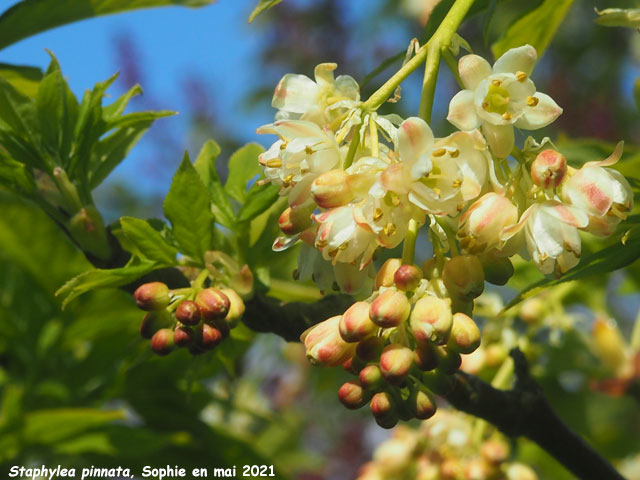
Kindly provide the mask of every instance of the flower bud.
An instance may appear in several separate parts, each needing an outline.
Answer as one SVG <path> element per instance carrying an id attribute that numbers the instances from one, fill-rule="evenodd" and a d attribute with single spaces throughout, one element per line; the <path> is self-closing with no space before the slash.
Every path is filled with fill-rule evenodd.
<path id="1" fill-rule="evenodd" d="M 358 342 L 369 336 L 379 328 L 373 323 L 369 317 L 369 312 L 370 306 L 368 302 L 361 301 L 355 303 L 345 311 L 340 321 L 339 328 L 340 334 L 345 342 Z"/>
<path id="2" fill-rule="evenodd" d="M 353 410 L 358 409 L 365 405 L 366 403 L 365 393 L 360 385 L 354 381 L 349 381 L 342 385 L 338 392 L 338 397 L 341 403 L 347 408 Z"/>
<path id="3" fill-rule="evenodd" d="M 171 320 L 171 315 L 165 310 L 161 310 L 157 311 L 152 311 L 145 314 L 140 326 L 140 333 L 142 338 L 149 339 L 160 329 L 170 324 Z"/>
<path id="4" fill-rule="evenodd" d="M 370 407 L 377 424 L 383 428 L 389 429 L 394 427 L 397 423 L 399 419 L 399 415 L 396 407 L 393 403 L 391 396 L 386 392 L 379 392 L 373 396 L 370 402 Z"/>
<path id="5" fill-rule="evenodd" d="M 558 187 L 562 183 L 566 176 L 567 170 L 567 162 L 565 156 L 555 150 L 547 149 L 539 153 L 533 162 L 531 168 L 531 176 L 534 183 L 538 186 L 546 189 Z"/>
<path id="6" fill-rule="evenodd" d="M 172 351 L 174 346 L 173 331 L 167 328 L 164 328 L 159 330 L 152 336 L 151 341 L 151 348 L 153 352 L 159 355 L 163 356 L 168 354 Z"/>
<path id="7" fill-rule="evenodd" d="M 451 298 L 451 309 L 452 313 L 463 313 L 469 316 L 472 316 L 473 312 L 474 305 L 474 301 L 460 298 L 455 296 Z"/>
<path id="8" fill-rule="evenodd" d="M 509 445 L 503 441 L 493 439 L 495 440 L 488 440 L 483 443 L 481 447 L 481 454 L 484 459 L 488 462 L 494 465 L 497 465 L 507 460 L 510 452 Z"/>
<path id="9" fill-rule="evenodd" d="M 228 312 L 224 319 L 230 328 L 234 328 L 244 313 L 245 309 L 245 304 L 241 297 L 232 289 L 222 289 L 221 292 L 228 297 L 230 303 Z"/>
<path id="10" fill-rule="evenodd" d="M 488 465 L 484 459 L 480 458 L 472 458 L 465 464 L 464 469 L 464 480 L 489 480 L 492 476 L 493 470 L 495 470 L 492 466 Z"/>
<path id="11" fill-rule="evenodd" d="M 175 329 L 173 333 L 173 339 L 176 346 L 181 347 L 189 346 L 193 341 L 195 335 L 193 331 L 190 327 L 183 326 Z"/>
<path id="12" fill-rule="evenodd" d="M 372 364 L 366 366 L 360 371 L 359 376 L 360 385 L 364 388 L 370 390 L 374 390 L 378 389 L 381 385 L 383 380 L 381 370 L 377 365 Z"/>
<path id="13" fill-rule="evenodd" d="M 214 327 L 207 324 L 202 324 L 196 331 L 195 342 L 197 346 L 204 350 L 211 350 L 218 346 L 224 339 L 224 335 L 220 330 Z"/>
<path id="14" fill-rule="evenodd" d="M 343 363 L 355 353 L 356 344 L 345 342 L 340 335 L 339 326 L 341 316 L 339 315 L 330 318 L 312 327 L 304 332 L 301 336 L 301 340 L 304 344 L 306 349 L 306 354 L 310 362 L 315 365 L 332 366 L 337 366 Z"/>
<path id="15" fill-rule="evenodd" d="M 606 319 L 600 318 L 596 318 L 592 332 L 593 346 L 596 356 L 601 360 L 605 367 L 616 373 L 620 372 L 628 363 L 629 360 L 626 343 L 621 334 L 619 329 L 611 322 Z"/>
<path id="16" fill-rule="evenodd" d="M 412 291 L 416 289 L 423 277 L 421 269 L 414 265 L 402 265 L 394 272 L 394 281 L 396 288 L 402 291 Z"/>
<path id="17" fill-rule="evenodd" d="M 451 458 L 444 459 L 440 465 L 440 473 L 442 480 L 455 480 L 463 478 L 463 467 L 460 460 L 456 458 L 451 457 Z"/>
<path id="18" fill-rule="evenodd" d="M 150 282 L 139 286 L 134 293 L 134 298 L 138 307 L 141 309 L 146 311 L 161 310 L 167 307 L 170 301 L 169 289 L 166 284 L 159 282 Z"/>
<path id="19" fill-rule="evenodd" d="M 484 195 L 474 202 L 464 214 L 460 217 L 457 235 L 461 249 L 465 252 L 474 253 L 481 253 L 501 245 L 500 235 L 503 229 L 518 222 L 518 209 L 511 201 L 503 195 L 493 192 Z"/>
<path id="20" fill-rule="evenodd" d="M 324 173 L 317 177 L 313 182 L 311 186 L 311 194 L 316 204 L 323 208 L 332 208 L 346 205 L 354 197 L 347 180 L 349 176 L 344 170 L 336 169 Z"/>
<path id="21" fill-rule="evenodd" d="M 385 338 L 379 337 L 370 337 L 360 342 L 359 342 L 356 348 L 356 354 L 358 358 L 366 362 L 376 361 L 379 358 L 384 346 L 386 342 Z"/>
<path id="22" fill-rule="evenodd" d="M 386 260 L 378 272 L 376 276 L 375 283 L 375 290 L 377 290 L 381 287 L 389 287 L 393 286 L 395 281 L 394 276 L 396 271 L 402 264 L 402 260 L 399 258 L 391 258 Z"/>
<path id="23" fill-rule="evenodd" d="M 443 281 L 449 293 L 454 296 L 469 300 L 476 298 L 484 291 L 484 274 L 481 263 L 477 257 L 472 255 L 462 255 L 454 257 L 444 266 L 443 273 Z"/>
<path id="24" fill-rule="evenodd" d="M 509 258 L 497 255 L 497 251 L 493 250 L 479 257 L 483 270 L 486 282 L 496 285 L 505 285 L 514 273 L 514 268 Z"/>
<path id="25" fill-rule="evenodd" d="M 444 343 L 448 337 L 452 322 L 452 316 L 449 299 L 443 299 L 429 295 L 421 298 L 416 302 L 410 316 L 410 329 L 416 340 L 421 344 L 426 344 L 430 342 Z"/>
<path id="26" fill-rule="evenodd" d="M 447 347 L 455 352 L 463 354 L 470 354 L 479 347 L 481 340 L 479 328 L 472 318 L 462 313 L 457 313 L 453 315 L 453 323 L 450 336 L 447 345 Z"/>
<path id="27" fill-rule="evenodd" d="M 390 289 L 380 294 L 372 303 L 370 307 L 369 314 L 372 321 L 377 325 L 384 328 L 388 328 L 397 326 L 406 320 L 409 316 L 411 310 L 411 306 L 405 294 L 396 290 Z"/>
<path id="28" fill-rule="evenodd" d="M 429 343 L 419 345 L 414 349 L 413 356 L 413 362 L 420 370 L 424 371 L 428 371 L 432 370 L 436 368 L 438 364 L 438 359 L 435 352 L 435 346 Z"/>
<path id="29" fill-rule="evenodd" d="M 303 206 L 289 207 L 283 211 L 278 220 L 279 226 L 283 233 L 287 235 L 295 235 L 305 230 L 312 225 L 311 213 L 312 215 L 314 205 L 309 206 Z"/>
<path id="30" fill-rule="evenodd" d="M 506 470 L 506 480 L 538 480 L 538 476 L 533 469 L 526 465 L 518 463 L 512 463 Z"/>
<path id="31" fill-rule="evenodd" d="M 413 351 L 409 348 L 400 344 L 392 344 L 385 347 L 380 357 L 380 369 L 383 376 L 388 382 L 395 384 L 401 383 L 408 374 L 413 364 Z"/>
<path id="32" fill-rule="evenodd" d="M 198 324 L 201 318 L 200 310 L 198 306 L 195 302 L 188 300 L 183 300 L 178 306 L 176 312 L 176 317 L 178 321 L 184 325 L 193 326 Z"/>
<path id="33" fill-rule="evenodd" d="M 454 374 L 459 368 L 461 364 L 461 358 L 460 354 L 442 346 L 440 346 L 435 349 L 438 360 L 438 371 L 448 375 Z"/>
<path id="34" fill-rule="evenodd" d="M 230 304 L 229 298 L 220 290 L 215 288 L 207 288 L 202 290 L 196 295 L 195 302 L 200 309 L 201 315 L 205 321 L 210 321 L 224 319 L 229 310 Z"/>
<path id="35" fill-rule="evenodd" d="M 534 324 L 540 321 L 543 317 L 545 313 L 545 307 L 544 303 L 539 297 L 535 297 L 524 300 L 520 307 L 519 316 L 525 323 L 530 324 Z"/>
<path id="36" fill-rule="evenodd" d="M 426 391 L 422 390 L 415 390 L 407 399 L 408 406 L 414 418 L 425 420 L 433 416 L 436 411 L 436 406 L 434 396 Z"/>
<path id="37" fill-rule="evenodd" d="M 501 365 L 507 357 L 508 353 L 507 349 L 500 343 L 492 343 L 486 348 L 485 353 L 485 365 L 488 367 L 497 367 Z"/>
<path id="38" fill-rule="evenodd" d="M 434 278 L 438 278 L 442 275 L 438 267 L 438 262 L 436 258 L 432 257 L 424 262 L 422 266 L 422 270 L 423 274 L 426 279 L 430 280 Z"/>

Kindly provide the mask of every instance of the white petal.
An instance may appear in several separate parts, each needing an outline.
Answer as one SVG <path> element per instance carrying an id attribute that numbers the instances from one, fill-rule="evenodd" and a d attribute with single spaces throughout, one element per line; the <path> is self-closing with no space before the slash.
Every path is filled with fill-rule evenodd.
<path id="1" fill-rule="evenodd" d="M 552 98 L 545 94 L 537 92 L 533 96 L 538 99 L 538 104 L 533 107 L 527 106 L 524 110 L 524 114 L 516 121 L 515 126 L 527 130 L 535 130 L 546 126 L 553 122 L 563 111 Z"/>
<path id="2" fill-rule="evenodd" d="M 337 67 L 337 63 L 323 63 L 316 66 L 314 70 L 314 76 L 316 81 L 319 85 L 323 83 L 328 84 L 334 84 L 334 79 L 333 72 Z"/>
<path id="3" fill-rule="evenodd" d="M 526 45 L 520 47 L 511 49 L 506 52 L 499 58 L 495 61 L 493 68 L 493 73 L 515 73 L 520 71 L 525 73 L 530 76 L 537 60 L 537 53 L 534 47 Z"/>
<path id="4" fill-rule="evenodd" d="M 335 82 L 335 86 L 339 93 L 344 96 L 348 97 L 350 99 L 357 101 L 360 99 L 359 86 L 355 79 L 348 75 L 341 75 L 336 78 Z"/>
<path id="5" fill-rule="evenodd" d="M 515 145 L 514 131 L 512 125 L 493 125 L 489 123 L 484 123 L 482 126 L 482 131 L 493 154 L 495 156 L 499 158 L 506 158 L 509 156 Z"/>
<path id="6" fill-rule="evenodd" d="M 480 121 L 476 113 L 476 109 L 474 103 L 474 92 L 470 90 L 462 90 L 455 95 L 452 99 L 449 106 L 449 112 L 447 118 L 448 121 L 461 130 L 472 130 L 480 126 Z"/>
<path id="7" fill-rule="evenodd" d="M 318 87 L 314 81 L 304 75 L 292 74 L 286 74 L 280 81 L 276 87 L 272 101 L 272 107 L 295 113 L 304 113 L 315 101 Z"/>
<path id="8" fill-rule="evenodd" d="M 600 161 L 594 161 L 588 162 L 583 165 L 586 167 L 595 166 L 604 167 L 613 165 L 618 162 L 622 154 L 624 146 L 624 141 L 620 141 L 616 146 L 613 153 L 605 159 Z"/>
<path id="9" fill-rule="evenodd" d="M 581 209 L 565 205 L 559 202 L 551 201 L 553 202 L 546 202 L 542 204 L 542 208 L 545 214 L 549 215 L 562 222 L 575 228 L 581 228 L 586 227 L 589 221 L 586 213 Z"/>
<path id="10" fill-rule="evenodd" d="M 410 163 L 414 162 L 423 153 L 431 149 L 433 144 L 434 138 L 432 131 L 428 124 L 420 118 L 416 117 L 410 117 L 401 123 L 398 135 L 398 152 L 402 161 Z"/>
<path id="11" fill-rule="evenodd" d="M 491 67 L 485 59 L 477 55 L 464 55 L 459 61 L 458 69 L 463 84 L 466 89 L 473 90 L 475 89 L 479 82 L 488 76 L 492 73 Z"/>

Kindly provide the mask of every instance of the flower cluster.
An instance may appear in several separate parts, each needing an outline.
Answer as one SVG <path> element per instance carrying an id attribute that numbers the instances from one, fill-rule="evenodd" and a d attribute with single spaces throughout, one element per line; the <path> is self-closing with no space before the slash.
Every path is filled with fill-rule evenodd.
<path id="1" fill-rule="evenodd" d="M 362 466 L 357 480 L 380 480 L 392 478 L 414 478 L 425 480 L 537 480 L 537 475 L 531 468 L 523 464 L 509 461 L 510 446 L 502 436 L 495 434 L 477 444 L 472 439 L 472 420 L 465 415 L 447 410 L 441 410 L 428 422 L 423 422 L 418 429 L 401 426 L 394 430 L 392 438 L 380 445 L 374 452 L 372 461 Z"/>

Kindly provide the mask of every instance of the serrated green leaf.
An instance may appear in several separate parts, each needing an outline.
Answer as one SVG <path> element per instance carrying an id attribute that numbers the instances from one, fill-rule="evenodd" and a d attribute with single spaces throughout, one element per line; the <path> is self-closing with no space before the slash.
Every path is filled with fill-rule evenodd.
<path id="1" fill-rule="evenodd" d="M 162 110 L 160 111 L 148 111 L 136 112 L 120 116 L 106 122 L 106 130 L 110 130 L 110 129 L 129 126 L 144 122 L 152 122 L 157 119 L 175 115 L 178 113 L 174 111 Z"/>
<path id="2" fill-rule="evenodd" d="M 509 27 L 503 37 L 494 43 L 491 48 L 493 54 L 496 59 L 506 52 L 508 49 L 519 47 L 526 44 L 532 45 L 538 51 L 538 58 L 540 58 L 566 16 L 574 0 L 545 0 L 542 4 L 519 19 Z"/>
<path id="3" fill-rule="evenodd" d="M 2 114 L 0 117 L 0 126 L 6 125 L 12 129 L 23 138 L 30 139 L 33 133 L 35 122 L 35 107 L 32 100 L 14 88 L 13 85 L 3 78 L 0 78 L 0 111 Z"/>
<path id="4" fill-rule="evenodd" d="M 126 266 L 114 269 L 96 269 L 85 272 L 77 276 L 65 283 L 55 294 L 64 297 L 62 306 L 63 308 L 74 299 L 83 294 L 92 290 L 100 288 L 118 287 L 130 283 L 152 271 L 160 267 L 154 262 L 144 261 L 131 262 Z"/>
<path id="5" fill-rule="evenodd" d="M 114 120 L 123 113 L 130 100 L 134 97 L 143 93 L 143 91 L 140 85 L 136 84 L 125 93 L 109 105 L 103 107 L 103 117 L 106 122 Z"/>
<path id="6" fill-rule="evenodd" d="M 181 248 L 182 252 L 196 260 L 204 261 L 204 252 L 209 249 L 212 243 L 212 234 L 214 218 L 211 209 L 209 193 L 189 158 L 186 152 L 184 157 L 176 173 L 173 178 L 171 186 L 163 205 L 165 216 L 171 221 L 174 236 Z"/>
<path id="7" fill-rule="evenodd" d="M 93 428 L 102 426 L 116 420 L 121 420 L 125 418 L 124 410 L 102 410 L 87 408 L 61 408 L 32 411 L 25 416 L 23 434 L 25 441 L 32 444 L 52 444 Z"/>
<path id="8" fill-rule="evenodd" d="M 34 191 L 35 187 L 35 183 L 31 171 L 22 163 L 14 160 L 2 152 L 0 150 L 0 183 L 12 189 L 17 189 L 26 193 L 30 193 Z"/>
<path id="9" fill-rule="evenodd" d="M 229 160 L 228 165 L 229 174 L 226 182 L 224 186 L 224 190 L 229 196 L 242 203 L 246 200 L 247 192 L 247 183 L 256 176 L 260 174 L 261 170 L 258 161 L 258 156 L 265 151 L 263 147 L 256 143 L 250 143 L 236 150 Z"/>
<path id="10" fill-rule="evenodd" d="M 0 49 L 12 44 L 22 39 L 55 27 L 87 18 L 144 8 L 167 6 L 175 6 L 198 7 L 207 5 L 216 0 L 25 0 L 16 4 L 4 12 L 0 17 Z"/>
<path id="11" fill-rule="evenodd" d="M 280 3 L 283 0 L 260 0 L 258 4 L 254 9 L 250 15 L 248 21 L 250 23 L 258 16 L 267 10 Z"/>
<path id="12" fill-rule="evenodd" d="M 40 138 L 42 142 L 42 146 L 50 156 L 57 159 L 55 164 L 61 164 L 60 157 L 60 149 L 62 128 L 65 124 L 66 111 L 63 94 L 64 82 L 60 71 L 58 70 L 46 75 L 41 82 L 38 91 L 35 104 L 37 113 Z"/>
<path id="13" fill-rule="evenodd" d="M 195 168 L 204 184 L 208 189 L 212 203 L 211 206 L 217 222 L 229 228 L 233 228 L 235 223 L 233 209 L 218 175 L 216 167 L 216 160 L 220 153 L 220 148 L 214 140 L 208 140 L 203 146 L 195 162 Z"/>
<path id="14" fill-rule="evenodd" d="M 148 222 L 134 217 L 122 217 L 120 220 L 121 227 L 128 240 L 133 244 L 137 251 L 135 253 L 162 266 L 172 266 L 176 264 L 177 249 L 167 243 L 163 238 L 158 231 L 153 228 Z"/>
<path id="15" fill-rule="evenodd" d="M 243 222 L 248 221 L 256 217 L 268 209 L 278 198 L 278 188 L 270 184 L 266 185 L 255 185 L 249 190 L 246 201 L 242 206 L 238 214 L 238 221 Z"/>
<path id="16" fill-rule="evenodd" d="M 43 76 L 43 73 L 41 69 L 37 67 L 17 65 L 12 65 L 4 63 L 0 63 L 0 76 L 6 80 L 18 91 L 22 94 L 33 99 L 36 96 L 39 84 Z"/>

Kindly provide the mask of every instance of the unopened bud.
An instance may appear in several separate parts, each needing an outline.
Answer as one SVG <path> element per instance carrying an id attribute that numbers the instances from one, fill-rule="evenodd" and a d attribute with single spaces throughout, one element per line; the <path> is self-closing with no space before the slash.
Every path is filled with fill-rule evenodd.
<path id="1" fill-rule="evenodd" d="M 593 345 L 595 353 L 605 366 L 613 372 L 618 373 L 624 366 L 628 365 L 628 358 L 627 345 L 616 325 L 608 320 L 603 318 L 596 318 L 592 331 Z"/>
<path id="2" fill-rule="evenodd" d="M 370 337 L 360 342 L 359 342 L 356 348 L 356 356 L 366 362 L 376 361 L 379 358 L 384 346 L 386 342 L 385 338 L 379 337 Z"/>
<path id="3" fill-rule="evenodd" d="M 140 325 L 140 334 L 142 338 L 149 339 L 160 329 L 167 326 L 171 323 L 171 315 L 165 310 L 161 310 L 157 311 L 153 311 L 146 313 Z"/>
<path id="4" fill-rule="evenodd" d="M 492 440 L 488 440 L 482 444 L 481 449 L 481 454 L 484 459 L 488 462 L 494 465 L 497 465 L 507 460 L 510 452 L 509 445 L 503 441 L 494 439 Z"/>
<path id="5" fill-rule="evenodd" d="M 392 344 L 385 347 L 380 357 L 380 369 L 383 376 L 388 382 L 395 384 L 401 383 L 408 374 L 413 364 L 413 351 L 409 348 L 400 344 Z"/>
<path id="6" fill-rule="evenodd" d="M 159 355 L 163 356 L 168 354 L 172 351 L 174 346 L 173 331 L 167 328 L 164 328 L 159 330 L 152 336 L 151 341 L 151 348 L 153 352 Z"/>
<path id="7" fill-rule="evenodd" d="M 446 458 L 440 465 L 440 473 L 442 480 L 456 480 L 460 478 L 464 478 L 463 466 L 458 458 Z"/>
<path id="8" fill-rule="evenodd" d="M 534 183 L 538 186 L 546 189 L 558 187 L 562 183 L 566 176 L 567 170 L 567 162 L 565 156 L 555 150 L 547 149 L 539 153 L 533 162 L 531 168 L 531 176 Z"/>
<path id="9" fill-rule="evenodd" d="M 409 409 L 414 417 L 421 420 L 427 419 L 433 416 L 436 411 L 436 405 L 435 400 L 432 394 L 423 390 L 415 390 L 407 399 Z"/>
<path id="10" fill-rule="evenodd" d="M 413 359 L 414 363 L 420 370 L 424 371 L 428 371 L 432 370 L 436 368 L 438 364 L 438 358 L 435 352 L 435 346 L 428 343 L 427 344 L 419 345 L 414 349 L 413 355 Z"/>
<path id="11" fill-rule="evenodd" d="M 173 335 L 174 342 L 176 346 L 181 347 L 189 346 L 193 341 L 195 335 L 193 331 L 190 327 L 183 326 L 175 329 Z"/>
<path id="12" fill-rule="evenodd" d="M 469 354 L 476 350 L 479 347 L 481 340 L 479 328 L 472 318 L 462 313 L 457 313 L 453 315 L 453 323 L 450 336 L 447 345 L 447 347 L 455 352 L 463 354 Z"/>
<path id="13" fill-rule="evenodd" d="M 414 265 L 401 265 L 394 274 L 394 283 L 397 288 L 402 291 L 412 291 L 416 289 L 423 277 L 421 269 Z"/>
<path id="14" fill-rule="evenodd" d="M 422 270 L 423 274 L 426 279 L 430 280 L 434 278 L 438 278 L 441 276 L 441 272 L 439 271 L 437 258 L 433 257 L 425 261 L 422 266 Z"/>
<path id="15" fill-rule="evenodd" d="M 383 428 L 389 429 L 394 427 L 397 423 L 399 419 L 399 414 L 396 407 L 393 402 L 391 396 L 386 392 L 379 392 L 373 396 L 370 402 L 370 407 L 375 419 L 376 423 Z"/>
<path id="16" fill-rule="evenodd" d="M 139 286 L 134 293 L 134 298 L 138 307 L 143 310 L 148 311 L 161 310 L 167 307 L 170 301 L 169 289 L 166 284 L 159 282 L 150 282 Z"/>
<path id="17" fill-rule="evenodd" d="M 197 346 L 204 350 L 211 350 L 218 346 L 224 339 L 223 333 L 218 329 L 214 327 L 207 324 L 202 324 L 196 332 L 195 342 Z"/>
<path id="18" fill-rule="evenodd" d="M 357 345 L 345 342 L 340 335 L 339 331 L 340 315 L 330 318 L 312 327 L 304 332 L 301 336 L 301 340 L 304 344 L 307 357 L 311 363 L 315 365 L 332 366 L 338 366 L 345 362 L 348 358 L 352 357 Z"/>
<path id="19" fill-rule="evenodd" d="M 366 366 L 360 371 L 359 376 L 360 385 L 365 389 L 374 390 L 378 389 L 382 383 L 383 380 L 382 375 L 380 368 L 376 365 L 371 364 Z"/>
<path id="20" fill-rule="evenodd" d="M 461 255 L 453 257 L 444 267 L 443 272 L 443 281 L 449 293 L 453 296 L 462 297 L 460 298 L 470 300 L 479 296 L 484 291 L 484 274 L 481 263 L 477 257 L 472 255 Z"/>
<path id="21" fill-rule="evenodd" d="M 212 321 L 224 319 L 229 310 L 230 304 L 229 298 L 220 290 L 215 288 L 207 288 L 202 290 L 196 295 L 195 300 L 196 303 L 200 309 L 202 317 L 206 321 Z"/>
<path id="22" fill-rule="evenodd" d="M 506 480 L 538 480 L 538 476 L 533 469 L 526 465 L 518 463 L 512 463 L 506 470 Z"/>
<path id="23" fill-rule="evenodd" d="M 370 307 L 369 314 L 372 321 L 377 325 L 384 328 L 396 327 L 406 320 L 409 316 L 411 310 L 411 306 L 405 294 L 396 290 L 390 289 L 380 294 L 372 303 Z"/>
<path id="24" fill-rule="evenodd" d="M 495 470 L 492 466 L 488 465 L 484 459 L 480 458 L 471 458 L 466 464 L 464 468 L 464 480 L 489 480 L 492 476 L 493 470 Z"/>
<path id="25" fill-rule="evenodd" d="M 234 328 L 237 324 L 245 311 L 245 306 L 244 302 L 240 296 L 232 289 L 221 289 L 222 293 L 228 297 L 230 304 L 228 312 L 224 319 L 230 328 Z"/>
<path id="26" fill-rule="evenodd" d="M 386 260 L 378 272 L 376 276 L 375 283 L 375 289 L 377 290 L 381 287 L 390 287 L 394 285 L 394 276 L 396 271 L 402 264 L 402 260 L 399 258 L 391 258 Z"/>
<path id="27" fill-rule="evenodd" d="M 315 179 L 311 186 L 311 193 L 317 205 L 323 208 L 332 208 L 346 205 L 354 197 L 347 180 L 349 176 L 344 170 L 339 169 L 335 169 L 322 174 Z"/>
<path id="28" fill-rule="evenodd" d="M 340 321 L 339 328 L 340 334 L 345 342 L 359 342 L 374 333 L 378 328 L 369 317 L 370 304 L 364 301 L 360 301 L 355 303 L 345 311 Z"/>
<path id="29" fill-rule="evenodd" d="M 279 226 L 283 233 L 287 235 L 294 235 L 299 233 L 311 226 L 312 222 L 311 213 L 312 215 L 314 205 L 311 203 L 311 208 L 306 206 L 289 207 L 283 211 L 278 220 Z"/>
<path id="30" fill-rule="evenodd" d="M 421 298 L 415 303 L 410 316 L 410 329 L 416 340 L 421 344 L 426 344 L 430 342 L 444 343 L 447 339 L 452 325 L 452 315 L 449 299 L 443 299 L 429 295 Z"/>
<path id="31" fill-rule="evenodd" d="M 485 363 L 487 367 L 497 367 L 501 365 L 508 356 L 508 351 L 502 344 L 498 343 L 491 343 L 485 350 Z"/>
<path id="32" fill-rule="evenodd" d="M 488 282 L 495 285 L 505 285 L 514 273 L 514 268 L 509 258 L 502 256 L 498 256 L 496 250 L 492 250 L 485 255 L 480 256 L 479 258 L 483 268 L 485 279 Z"/>
<path id="33" fill-rule="evenodd" d="M 472 316 L 473 312 L 474 305 L 474 301 L 453 296 L 451 299 L 451 307 L 452 313 L 463 313 L 469 316 Z"/>
<path id="34" fill-rule="evenodd" d="M 201 318 L 200 310 L 198 306 L 195 302 L 188 300 L 183 300 L 178 306 L 176 312 L 176 317 L 178 321 L 184 325 L 193 326 L 198 324 Z"/>
<path id="35" fill-rule="evenodd" d="M 342 365 L 345 371 L 354 375 L 358 375 L 362 368 L 366 367 L 366 362 L 356 356 L 353 356 L 345 361 Z"/>
<path id="36" fill-rule="evenodd" d="M 458 353 L 451 350 L 443 346 L 440 346 L 435 349 L 438 360 L 438 371 L 448 375 L 452 375 L 453 373 L 457 372 L 461 364 L 461 357 Z"/>
<path id="37" fill-rule="evenodd" d="M 345 382 L 338 392 L 338 397 L 341 403 L 347 408 L 353 410 L 358 409 L 365 405 L 367 400 L 366 399 L 364 390 L 357 382 L 353 381 Z"/>
<path id="38" fill-rule="evenodd" d="M 501 244 L 500 234 L 505 227 L 517 223 L 518 219 L 518 209 L 511 200 L 504 195 L 490 191 L 475 201 L 459 219 L 458 231 L 456 235 L 461 249 L 465 252 L 476 254 L 482 253 L 495 248 Z"/>
<path id="39" fill-rule="evenodd" d="M 537 297 L 533 297 L 525 300 L 520 307 L 519 315 L 522 320 L 528 324 L 534 324 L 542 320 L 545 313 L 545 307 L 544 303 L 541 299 Z"/>

